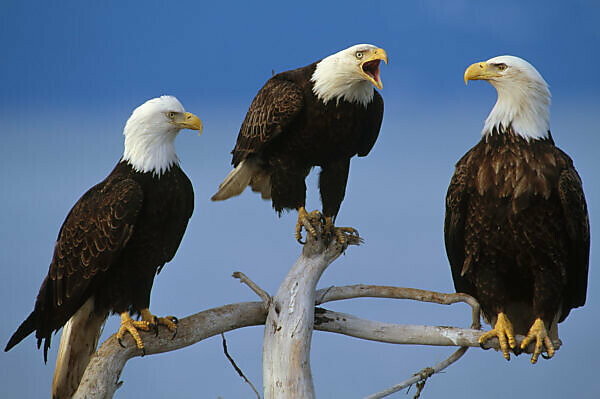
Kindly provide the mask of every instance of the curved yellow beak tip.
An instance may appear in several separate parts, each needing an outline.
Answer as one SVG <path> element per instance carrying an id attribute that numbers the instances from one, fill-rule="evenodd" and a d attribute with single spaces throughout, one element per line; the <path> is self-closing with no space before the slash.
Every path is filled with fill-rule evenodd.
<path id="1" fill-rule="evenodd" d="M 191 113 L 187 112 L 185 114 L 185 121 L 183 124 L 184 128 L 190 129 L 193 130 L 199 130 L 199 134 L 200 136 L 203 130 L 203 125 L 200 119 L 195 115 Z"/>
<path id="2" fill-rule="evenodd" d="M 380 59 L 385 62 L 386 66 L 388 63 L 388 58 L 387 54 L 385 50 L 381 48 L 378 48 L 376 51 L 376 52 L 379 56 Z"/>
<path id="3" fill-rule="evenodd" d="M 465 70 L 464 77 L 465 84 L 467 85 L 469 80 L 484 80 L 494 76 L 496 76 L 492 73 L 490 73 L 489 68 L 486 62 L 478 62 L 472 64 Z"/>

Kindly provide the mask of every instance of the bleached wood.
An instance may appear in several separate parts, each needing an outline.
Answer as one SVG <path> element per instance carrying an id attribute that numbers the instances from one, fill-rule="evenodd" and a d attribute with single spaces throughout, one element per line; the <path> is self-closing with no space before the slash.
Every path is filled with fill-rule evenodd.
<path id="1" fill-rule="evenodd" d="M 362 399 L 380 399 L 390 395 L 418 382 L 424 382 L 433 375 L 442 371 L 446 368 L 460 359 L 465 354 L 469 347 L 461 347 L 446 359 L 432 367 L 427 367 L 417 373 L 410 378 L 385 390 L 368 396 Z"/>
<path id="2" fill-rule="evenodd" d="M 480 330 L 445 326 L 411 325 L 387 323 L 360 318 L 353 315 L 317 308 L 315 315 L 314 329 L 346 335 L 361 339 L 394 344 L 402 344 L 436 346 L 480 347 L 479 338 L 484 332 Z M 499 350 L 499 343 L 496 337 L 486 342 L 483 348 Z M 522 353 L 533 353 L 535 344 L 531 343 Z M 526 337 L 518 334 L 515 338 L 519 345 Z M 562 345 L 561 340 L 553 341 L 553 345 L 558 348 Z"/>
<path id="3" fill-rule="evenodd" d="M 314 389 L 310 367 L 310 350 L 314 320 L 314 312 L 316 297 L 316 286 L 323 272 L 347 248 L 334 241 L 328 247 L 324 240 L 307 233 L 307 243 L 303 246 L 302 254 L 284 279 L 270 305 L 268 311 L 263 342 L 263 390 L 265 399 L 303 398 L 310 399 L 315 397 Z M 320 237 L 322 226 L 314 225 Z"/>
<path id="4" fill-rule="evenodd" d="M 262 302 L 247 302 L 245 303 L 228 305 L 204 311 L 180 320 L 176 337 L 172 339 L 172 333 L 162 327 L 158 337 L 142 332 L 146 355 L 156 354 L 179 349 L 215 335 L 238 328 L 263 324 L 265 320 L 265 309 Z M 141 353 L 130 336 L 126 335 L 123 341 L 126 348 L 122 348 L 117 342 L 115 334 L 103 343 L 91 360 L 84 374 L 78 389 L 73 398 L 78 399 L 107 399 L 112 398 L 115 392 L 120 386 L 119 379 L 126 362 L 133 357 L 141 356 Z"/>
<path id="5" fill-rule="evenodd" d="M 385 323 L 363 319 L 350 315 L 322 309 L 316 310 L 314 329 L 347 335 L 362 339 L 398 344 L 458 346 L 479 347 L 478 337 L 484 333 L 480 330 L 451 327 L 417 326 Z M 267 311 L 264 302 L 243 302 L 206 310 L 180 320 L 176 337 L 172 340 L 172 334 L 162 327 L 158 337 L 148 333 L 141 332 L 147 355 L 177 350 L 218 334 L 240 328 L 264 324 L 267 316 Z M 142 356 L 130 336 L 126 335 L 123 341 L 126 348 L 119 346 L 114 335 L 103 343 L 90 362 L 74 398 L 111 398 L 120 385 L 119 378 L 126 363 L 130 358 Z M 391 287 L 367 285 L 332 287 L 316 291 L 312 302 L 308 299 L 307 309 L 311 308 L 310 303 L 324 303 L 336 300 L 369 297 L 423 300 L 429 302 L 443 303 L 459 299 L 461 295 L 434 293 L 428 291 Z M 337 257 L 334 251 L 331 258 L 298 259 L 323 269 Z M 498 339 L 492 338 L 486 344 L 486 348 L 499 349 Z M 533 353 L 534 342 L 524 352 Z M 525 337 L 517 335 L 516 340 L 520 343 Z M 556 340 L 554 348 L 559 349 L 561 342 Z M 294 302 L 294 309 L 297 309 L 297 298 Z M 274 299 L 273 306 L 279 303 Z M 297 290 L 294 297 L 298 298 Z"/>
<path id="6" fill-rule="evenodd" d="M 460 302 L 468 304 L 472 309 L 472 321 L 471 328 L 477 329 L 480 328 L 480 305 L 474 298 L 466 294 L 460 293 L 451 293 L 451 294 L 412 288 L 358 284 L 349 286 L 335 287 L 335 286 L 324 289 L 318 290 L 316 296 L 316 305 L 327 302 L 363 297 L 401 299 L 406 299 L 439 304 L 449 305 Z"/>

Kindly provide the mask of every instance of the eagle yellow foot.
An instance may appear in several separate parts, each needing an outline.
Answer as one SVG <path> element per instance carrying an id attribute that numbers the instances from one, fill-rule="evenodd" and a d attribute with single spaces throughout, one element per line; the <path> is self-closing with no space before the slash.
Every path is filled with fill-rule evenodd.
<path id="1" fill-rule="evenodd" d="M 158 334 L 158 325 L 164 325 L 172 332 L 174 332 L 173 338 L 176 336 L 178 319 L 173 316 L 161 317 L 157 317 L 151 314 L 148 308 L 141 310 L 142 320 L 140 321 L 133 320 L 130 315 L 126 312 L 121 313 L 121 325 L 117 333 L 117 339 L 120 345 L 123 347 L 122 339 L 127 331 L 133 338 L 138 348 L 142 350 L 143 355 L 145 355 L 145 350 L 144 345 L 138 330 L 147 331 L 154 331 L 157 336 Z"/>
<path id="2" fill-rule="evenodd" d="M 325 230 L 330 237 L 335 236 L 337 241 L 342 245 L 351 244 L 358 244 L 364 241 L 359 235 L 358 231 L 351 227 L 335 227 L 333 221 L 333 217 L 326 217 L 325 222 Z"/>
<path id="3" fill-rule="evenodd" d="M 553 357 L 555 350 L 553 346 L 552 342 L 549 337 L 545 326 L 543 321 L 538 317 L 534 322 L 527 335 L 521 344 L 521 349 L 525 349 L 529 344 L 531 342 L 535 339 L 536 342 L 534 352 L 531 359 L 531 363 L 534 364 L 537 362 L 539 356 L 542 352 L 544 345 L 545 347 L 549 358 Z"/>
<path id="4" fill-rule="evenodd" d="M 480 336 L 479 341 L 480 345 L 483 345 L 489 338 L 497 337 L 499 341 L 500 347 L 506 360 L 510 360 L 510 348 L 515 349 L 517 345 L 514 335 L 514 329 L 506 314 L 500 312 L 498 315 L 497 321 L 493 329 Z"/>
<path id="5" fill-rule="evenodd" d="M 303 226 L 306 229 L 307 233 L 312 235 L 313 237 L 317 237 L 318 233 L 313 225 L 315 223 L 320 223 L 322 219 L 322 216 L 319 211 L 315 210 L 309 214 L 303 206 L 298 209 L 298 218 L 296 226 L 295 235 L 297 241 L 301 244 L 305 244 L 306 242 L 302 240 L 302 230 Z"/>
<path id="6" fill-rule="evenodd" d="M 161 325 L 166 326 L 170 331 L 174 333 L 172 338 L 176 338 L 177 330 L 178 319 L 174 316 L 158 317 L 154 315 L 146 308 L 141 310 L 141 314 L 142 320 L 148 322 L 150 327 L 155 333 L 156 336 L 158 336 L 158 326 Z"/>
<path id="7" fill-rule="evenodd" d="M 143 342 L 139 334 L 138 330 L 149 331 L 151 330 L 150 323 L 147 321 L 136 321 L 132 319 L 128 312 L 124 312 L 120 314 L 121 318 L 121 324 L 119 329 L 117 333 L 117 339 L 120 345 L 124 348 L 126 347 L 122 344 L 122 339 L 126 332 L 130 333 L 136 343 L 137 347 L 142 350 L 143 355 L 145 355 L 145 351 L 144 347 Z"/>

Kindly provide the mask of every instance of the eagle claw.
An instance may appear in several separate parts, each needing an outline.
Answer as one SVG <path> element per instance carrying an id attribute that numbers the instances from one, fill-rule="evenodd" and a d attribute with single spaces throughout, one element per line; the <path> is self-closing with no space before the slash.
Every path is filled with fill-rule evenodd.
<path id="1" fill-rule="evenodd" d="M 303 206 L 298 209 L 298 219 L 296 225 L 295 237 L 298 242 L 303 245 L 307 242 L 302 240 L 302 228 L 306 229 L 307 233 L 313 236 L 313 237 L 317 237 L 318 235 L 317 231 L 313 225 L 313 223 L 318 222 L 323 223 L 323 217 L 320 212 L 316 210 L 308 214 Z"/>
<path id="2" fill-rule="evenodd" d="M 542 319 L 537 318 L 534 322 L 527 335 L 521 344 L 521 349 L 525 349 L 529 344 L 535 340 L 535 346 L 531 361 L 532 365 L 536 363 L 540 354 L 546 359 L 553 357 L 555 350 Z M 547 353 L 547 358 L 543 355 L 542 351 L 545 346 Z"/>

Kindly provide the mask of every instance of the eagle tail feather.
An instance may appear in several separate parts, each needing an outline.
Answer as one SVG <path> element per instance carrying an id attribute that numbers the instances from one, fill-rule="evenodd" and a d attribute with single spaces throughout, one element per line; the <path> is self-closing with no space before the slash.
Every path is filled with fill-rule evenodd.
<path id="1" fill-rule="evenodd" d="M 84 372 L 93 354 L 94 354 L 108 314 L 107 312 L 100 314 L 94 310 L 94 298 L 90 297 L 84 304 L 67 322 L 63 327 L 52 386 L 52 399 L 71 398 L 78 388 Z"/>
<path id="2" fill-rule="evenodd" d="M 239 164 L 231 171 L 220 185 L 218 191 L 211 198 L 212 201 L 221 201 L 241 194 L 251 181 L 256 172 L 258 172 L 259 168 L 255 161 L 246 159 Z"/>
<path id="3" fill-rule="evenodd" d="M 15 332 L 11 337 L 4 350 L 7 352 L 24 339 L 36 330 L 36 324 L 37 314 L 34 310 L 27 318 L 18 328 Z"/>

